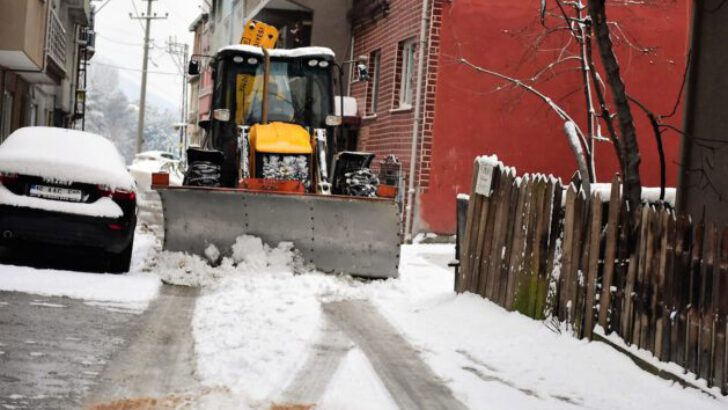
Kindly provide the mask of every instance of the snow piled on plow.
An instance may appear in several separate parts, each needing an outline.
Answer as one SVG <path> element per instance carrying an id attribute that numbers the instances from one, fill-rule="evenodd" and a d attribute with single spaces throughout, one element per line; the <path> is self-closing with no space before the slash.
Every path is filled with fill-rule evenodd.
<path id="1" fill-rule="evenodd" d="M 159 264 L 159 274 L 165 283 L 176 285 L 198 287 L 210 286 L 218 283 L 223 277 L 246 274 L 263 274 L 279 272 L 292 272 L 299 273 L 312 269 L 306 267 L 302 258 L 290 242 L 282 242 L 275 247 L 264 244 L 260 238 L 246 235 L 238 238 L 232 248 L 232 258 L 220 258 L 221 253 L 214 245 L 210 245 L 205 252 L 206 259 L 199 256 L 176 252 L 165 252 L 160 255 Z"/>

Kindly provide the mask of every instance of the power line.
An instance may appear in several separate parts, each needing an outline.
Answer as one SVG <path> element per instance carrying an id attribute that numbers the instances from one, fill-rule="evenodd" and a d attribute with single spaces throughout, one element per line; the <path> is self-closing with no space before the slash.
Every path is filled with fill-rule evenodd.
<path id="1" fill-rule="evenodd" d="M 117 44 L 126 46 L 135 47 L 141 47 L 144 45 L 141 43 L 135 43 L 122 41 L 111 38 L 97 32 L 96 34 L 97 36 L 102 38 L 107 41 Z"/>
<path id="2" fill-rule="evenodd" d="M 142 72 L 142 70 L 133 68 L 115 65 L 113 64 L 103 63 L 96 61 L 93 64 L 114 68 L 127 71 Z M 147 70 L 148 75 L 149 74 L 162 75 L 175 76 L 179 77 L 183 74 L 169 72 L 151 71 Z"/>
<path id="3" fill-rule="evenodd" d="M 134 10 L 135 15 L 139 16 L 140 14 L 135 3 L 135 0 L 130 0 L 133 8 Z M 137 20 L 143 34 L 145 32 L 145 28 L 141 20 Z"/>

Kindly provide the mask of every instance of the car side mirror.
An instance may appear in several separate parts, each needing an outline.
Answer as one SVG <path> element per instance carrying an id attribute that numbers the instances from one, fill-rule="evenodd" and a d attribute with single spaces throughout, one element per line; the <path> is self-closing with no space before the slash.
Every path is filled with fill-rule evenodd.
<path id="1" fill-rule="evenodd" d="M 188 67 L 188 74 L 191 76 L 196 76 L 200 74 L 200 64 L 199 60 L 190 60 Z"/>

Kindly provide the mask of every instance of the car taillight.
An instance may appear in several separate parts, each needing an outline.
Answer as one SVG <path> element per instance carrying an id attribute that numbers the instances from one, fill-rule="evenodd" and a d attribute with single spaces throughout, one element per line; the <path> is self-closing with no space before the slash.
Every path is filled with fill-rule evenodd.
<path id="1" fill-rule="evenodd" d="M 132 202 L 136 200 L 136 195 L 134 191 L 121 190 L 121 189 L 112 190 L 109 186 L 105 185 L 98 185 L 97 190 L 100 196 L 105 197 L 110 197 L 114 200 L 121 201 L 125 201 Z"/>
<path id="2" fill-rule="evenodd" d="M 131 202 L 136 200 L 136 195 L 134 191 L 119 190 L 115 190 L 112 195 L 113 200 L 129 201 Z"/>
<path id="3" fill-rule="evenodd" d="M 0 172 L 0 184 L 7 185 L 14 183 L 18 180 L 18 175 L 16 174 L 6 173 Z"/>

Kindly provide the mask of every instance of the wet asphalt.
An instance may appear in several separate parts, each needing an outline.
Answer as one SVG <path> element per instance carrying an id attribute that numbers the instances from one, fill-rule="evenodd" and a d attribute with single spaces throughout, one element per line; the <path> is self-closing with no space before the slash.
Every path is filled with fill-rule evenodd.
<path id="1" fill-rule="evenodd" d="M 123 346 L 129 332 L 141 316 L 140 312 L 120 310 L 116 307 L 97 306 L 73 299 L 47 297 L 11 292 L 0 292 L 0 409 L 72 409 L 82 407 L 85 396 L 92 390 L 113 354 Z"/>

